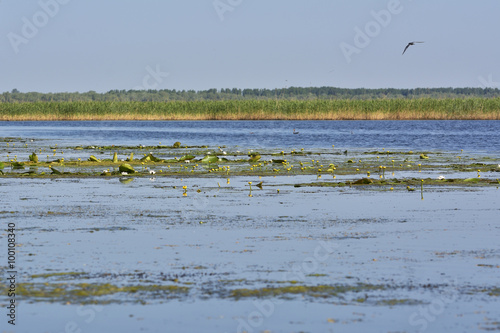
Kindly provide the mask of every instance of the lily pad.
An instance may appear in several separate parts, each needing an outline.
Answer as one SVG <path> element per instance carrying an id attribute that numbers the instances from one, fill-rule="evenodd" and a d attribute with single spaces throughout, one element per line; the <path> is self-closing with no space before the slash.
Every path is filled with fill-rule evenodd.
<path id="1" fill-rule="evenodd" d="M 11 167 L 12 165 L 12 169 L 24 169 L 24 166 L 22 162 L 12 162 Z"/>
<path id="2" fill-rule="evenodd" d="M 179 160 L 180 161 L 191 160 L 195 158 L 195 156 L 191 155 L 186 155 L 182 156 Z"/>
<path id="3" fill-rule="evenodd" d="M 420 155 L 420 159 L 427 159 L 430 157 L 426 156 L 428 155 L 422 154 Z"/>
<path id="4" fill-rule="evenodd" d="M 153 162 L 162 162 L 163 160 L 156 157 L 151 154 L 150 154 L 146 156 L 145 155 L 142 159 L 141 157 L 141 161 L 146 162 L 152 161 Z"/>
<path id="5" fill-rule="evenodd" d="M 130 164 L 123 164 L 119 166 L 119 171 L 122 172 L 126 172 L 130 174 L 134 173 L 136 172 Z"/>
<path id="6" fill-rule="evenodd" d="M 29 160 L 35 163 L 38 163 L 38 157 L 34 151 L 29 157 Z"/>
<path id="7" fill-rule="evenodd" d="M 62 174 L 62 172 L 58 170 L 57 169 L 52 167 L 51 170 L 53 174 L 58 174 L 58 175 Z"/>
<path id="8" fill-rule="evenodd" d="M 367 184 L 372 184 L 373 182 L 373 180 L 369 178 L 363 178 L 356 181 L 352 183 L 358 185 Z"/>
<path id="9" fill-rule="evenodd" d="M 218 162 L 219 160 L 220 159 L 216 156 L 212 156 L 208 155 L 204 157 L 201 161 L 201 163 L 209 163 L 209 164 Z"/>
<path id="10" fill-rule="evenodd" d="M 252 154 L 248 156 L 250 156 L 249 162 L 256 162 L 261 159 L 261 155 L 256 154 Z"/>

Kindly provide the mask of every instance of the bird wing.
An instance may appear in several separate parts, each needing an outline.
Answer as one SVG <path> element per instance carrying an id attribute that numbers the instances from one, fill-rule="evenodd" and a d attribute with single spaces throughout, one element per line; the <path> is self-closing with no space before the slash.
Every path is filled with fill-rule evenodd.
<path id="1" fill-rule="evenodd" d="M 408 48 L 411 44 L 410 42 L 405 48 L 402 54 L 404 54 Z"/>

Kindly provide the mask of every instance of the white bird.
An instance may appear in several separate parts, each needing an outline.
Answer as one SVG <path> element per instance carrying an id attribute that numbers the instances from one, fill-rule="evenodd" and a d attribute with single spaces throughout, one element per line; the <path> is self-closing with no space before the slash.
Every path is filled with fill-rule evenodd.
<path id="1" fill-rule="evenodd" d="M 436 179 L 440 180 L 444 180 L 446 178 L 442 175 L 441 175 Z"/>

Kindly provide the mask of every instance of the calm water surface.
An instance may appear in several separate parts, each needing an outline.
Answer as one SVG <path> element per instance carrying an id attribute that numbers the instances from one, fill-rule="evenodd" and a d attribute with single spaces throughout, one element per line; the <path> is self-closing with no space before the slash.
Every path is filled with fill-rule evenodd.
<path id="1" fill-rule="evenodd" d="M 294 187 L 294 183 L 319 181 L 316 175 L 263 177 L 253 176 L 232 177 L 226 184 L 226 177 L 139 177 L 126 182 L 116 178 L 0 178 L 0 222 L 16 224 L 18 283 L 109 283 L 119 285 L 156 284 L 176 284 L 189 286 L 189 293 L 178 299 L 159 299 L 147 294 L 144 305 L 135 301 L 140 296 L 115 294 L 98 298 L 99 304 L 19 297 L 18 324 L 12 332 L 369 332 L 469 332 L 499 330 L 500 297 L 487 294 L 500 284 L 498 272 L 500 227 L 498 222 L 500 199 L 498 187 L 470 188 L 425 186 L 424 201 L 418 191 L 408 192 L 403 185 L 393 189 L 344 187 L 340 188 Z M 60 147 L 82 145 L 170 145 L 176 141 L 186 145 L 201 145 L 249 148 L 306 148 L 317 152 L 335 145 L 335 149 L 396 149 L 422 151 L 469 152 L 462 156 L 481 158 L 493 165 L 500 163 L 500 121 L 264 121 L 112 122 L 0 122 L 0 136 L 35 140 L 29 149 L 24 148 L 24 142 L 0 146 L 1 159 L 12 150 L 23 161 L 34 146 L 48 151 L 55 142 Z M 292 282 L 308 286 L 333 285 L 386 285 L 386 289 L 347 293 L 332 297 L 252 297 L 239 299 L 223 296 L 231 288 L 281 287 Z M 417 173 L 413 174 L 397 172 L 395 177 L 437 177 L 433 170 Z M 1 320 L 0 328 L 4 329 L 7 297 L 0 294 Z M 248 181 L 262 182 L 266 185 L 249 196 Z M 67 276 L 37 277 L 32 275 L 77 272 L 84 277 Z M 497 179 L 499 171 L 483 171 L 483 178 Z M 325 242 L 335 247 L 327 254 L 317 250 Z M 1 249 L 6 250 L 5 236 L 0 234 Z M 0 263 L 0 275 L 6 277 L 5 263 Z M 475 172 L 461 173 L 459 177 L 476 177 Z M 179 281 L 164 280 L 164 276 L 179 276 Z M 182 196 L 182 186 L 186 186 L 190 194 Z M 443 160 L 453 154 L 437 154 Z M 70 158 L 72 149 L 68 149 L 64 156 Z"/>
<path id="2" fill-rule="evenodd" d="M 482 152 L 500 152 L 500 121 L 195 121 L 118 121 L 88 122 L 76 121 L 74 122 L 0 122 L 0 137 L 16 137 L 46 139 L 55 139 L 77 145 L 91 144 L 100 145 L 105 144 L 128 145 L 156 145 L 160 142 L 165 145 L 178 141 L 185 145 L 236 146 L 272 148 L 277 147 L 298 147 L 329 148 L 332 144 L 340 148 L 380 148 L 428 150 L 445 150 L 450 151 L 463 149 L 467 151 Z M 300 133 L 293 136 L 293 128 Z"/>

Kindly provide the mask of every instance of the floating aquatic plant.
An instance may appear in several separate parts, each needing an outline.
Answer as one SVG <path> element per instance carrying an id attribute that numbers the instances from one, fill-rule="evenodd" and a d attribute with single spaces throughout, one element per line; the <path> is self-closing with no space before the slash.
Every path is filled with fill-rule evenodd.
<path id="1" fill-rule="evenodd" d="M 12 161 L 11 164 L 12 169 L 24 169 L 24 164 L 22 162 L 18 162 Z"/>
<path id="2" fill-rule="evenodd" d="M 124 163 L 126 164 L 121 164 L 119 167 L 119 172 L 124 173 L 122 172 L 126 172 L 128 174 L 132 174 L 136 172 L 134 168 L 129 164 Z"/>
<path id="3" fill-rule="evenodd" d="M 34 152 L 30 155 L 29 156 L 29 160 L 35 163 L 38 163 L 39 159 L 38 161 L 38 157 L 36 153 Z"/>
<path id="4" fill-rule="evenodd" d="M 185 155 L 181 157 L 178 161 L 180 162 L 185 161 L 189 161 L 194 159 L 196 157 L 192 155 Z"/>
<path id="5" fill-rule="evenodd" d="M 48 167 L 50 167 L 53 174 L 57 174 L 58 175 L 62 174 L 62 172 L 55 168 L 51 166 Z"/>
<path id="6" fill-rule="evenodd" d="M 219 161 L 219 158 L 216 156 L 212 156 L 208 155 L 206 156 L 199 162 L 204 163 L 210 164 L 215 163 Z"/>
<path id="7" fill-rule="evenodd" d="M 261 157 L 260 153 L 256 152 L 253 152 L 247 155 L 251 158 L 249 158 L 249 162 L 256 162 L 261 159 Z"/>

